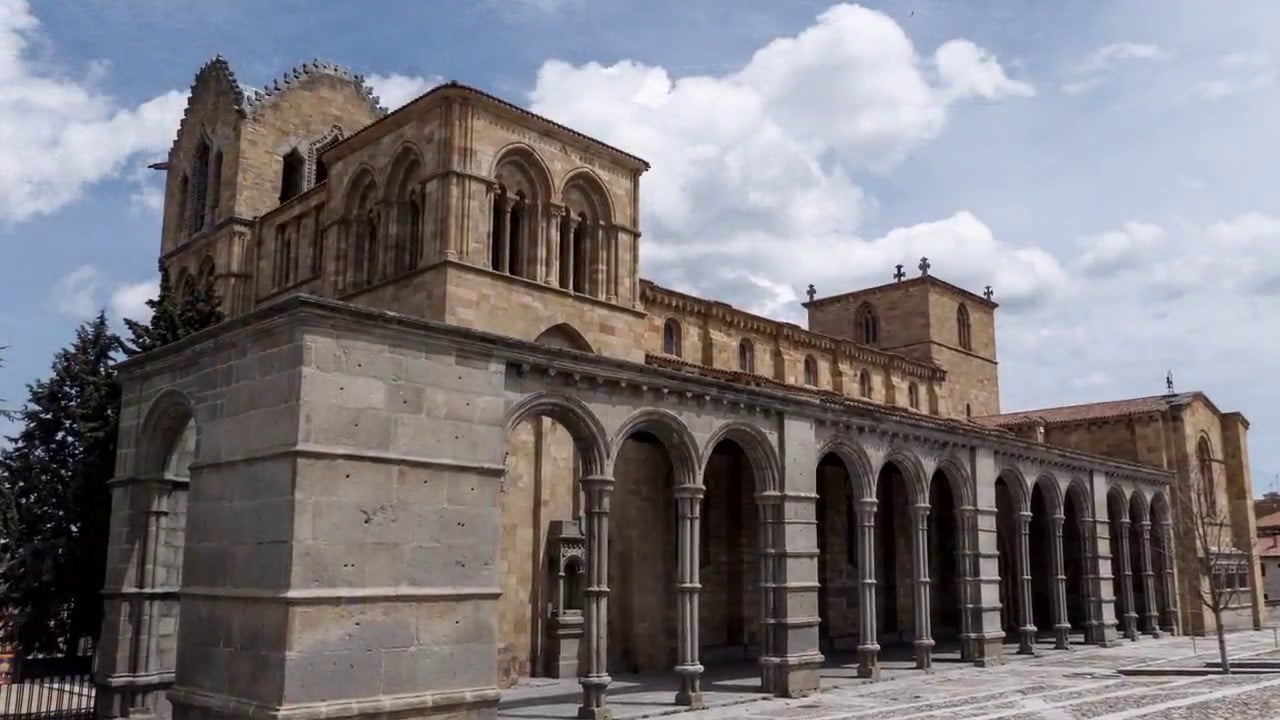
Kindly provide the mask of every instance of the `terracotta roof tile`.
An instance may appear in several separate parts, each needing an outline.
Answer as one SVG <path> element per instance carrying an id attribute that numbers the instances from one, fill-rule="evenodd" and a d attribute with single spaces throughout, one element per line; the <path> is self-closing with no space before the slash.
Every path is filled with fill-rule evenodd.
<path id="1" fill-rule="evenodd" d="M 1257 527 L 1260 531 L 1265 528 L 1280 529 L 1280 512 L 1276 512 L 1259 517 L 1256 522 Z"/>
<path id="2" fill-rule="evenodd" d="M 1258 550 L 1257 554 L 1262 556 L 1273 557 L 1280 556 L 1280 535 L 1259 538 L 1258 543 Z"/>
<path id="3" fill-rule="evenodd" d="M 993 427 L 1010 427 L 1038 422 L 1047 424 L 1070 423 L 1093 420 L 1102 420 L 1164 411 L 1171 407 L 1185 404 L 1199 393 L 1183 393 L 1181 394 L 1152 396 L 1104 402 L 1032 410 L 975 418 L 977 422 Z"/>

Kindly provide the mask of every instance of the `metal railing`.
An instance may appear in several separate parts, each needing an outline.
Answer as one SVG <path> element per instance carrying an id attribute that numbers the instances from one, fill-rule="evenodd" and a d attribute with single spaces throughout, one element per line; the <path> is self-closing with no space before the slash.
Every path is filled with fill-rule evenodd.
<path id="1" fill-rule="evenodd" d="M 0 685 L 0 720 L 88 720 L 94 717 L 94 707 L 96 690 L 91 674 L 85 673 L 26 678 L 6 685 Z"/>

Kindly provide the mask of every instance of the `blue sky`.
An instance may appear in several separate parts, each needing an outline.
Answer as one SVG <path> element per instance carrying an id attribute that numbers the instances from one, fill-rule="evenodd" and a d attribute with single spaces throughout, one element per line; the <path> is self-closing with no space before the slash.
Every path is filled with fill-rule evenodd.
<path id="1" fill-rule="evenodd" d="M 151 287 L 160 234 L 156 201 L 161 175 L 144 168 L 165 155 L 196 69 L 217 52 L 228 57 L 243 84 L 262 85 L 297 63 L 319 56 L 354 67 L 394 106 L 445 77 L 476 85 L 638 153 L 655 165 L 642 185 L 643 275 L 784 319 L 801 320 L 797 301 L 810 281 L 824 294 L 888 279 L 894 264 L 929 255 L 935 274 L 974 290 L 991 283 L 1001 304 L 999 337 L 1004 410 L 1161 393 L 1169 369 L 1179 390 L 1198 389 L 1250 418 L 1255 491 L 1276 487 L 1280 469 L 1280 393 L 1270 375 L 1280 358 L 1273 317 L 1280 306 L 1280 193 L 1276 193 L 1280 67 L 1269 49 L 1280 32 L 1280 4 L 1232 2 L 1230 14 L 1210 1 L 1072 2 L 921 0 L 845 5 L 805 0 L 517 0 L 186 2 L 171 0 L 0 0 L 0 345 L 10 345 L 0 377 L 0 397 L 19 402 L 81 318 L 104 306 L 112 315 L 135 314 Z"/>

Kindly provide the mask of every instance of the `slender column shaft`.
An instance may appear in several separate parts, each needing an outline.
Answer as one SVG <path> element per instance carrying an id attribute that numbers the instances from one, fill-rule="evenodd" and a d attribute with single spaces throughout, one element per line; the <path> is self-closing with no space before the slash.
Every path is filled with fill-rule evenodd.
<path id="1" fill-rule="evenodd" d="M 1126 637 L 1135 642 L 1138 638 L 1137 629 L 1137 614 L 1134 606 L 1130 546 L 1130 524 L 1128 518 L 1120 521 L 1119 540 L 1119 556 L 1118 561 L 1121 590 L 1124 601 L 1124 632 Z"/>
<path id="2" fill-rule="evenodd" d="M 508 271 L 507 264 L 509 252 L 509 235 L 511 203 L 509 196 L 504 193 L 498 196 L 495 201 L 497 205 L 497 222 L 494 231 L 494 237 L 492 241 L 497 244 L 496 260 L 498 264 L 493 269 L 503 273 Z"/>
<path id="3" fill-rule="evenodd" d="M 957 517 L 959 557 L 958 579 L 960 594 L 960 632 L 962 660 L 973 661 L 978 658 L 977 642 L 973 632 L 975 607 L 976 579 L 980 575 L 976 570 L 976 554 L 974 550 L 976 539 L 976 508 L 964 507 L 957 510 Z"/>
<path id="4" fill-rule="evenodd" d="M 1098 633 L 1098 619 L 1095 604 L 1097 597 L 1095 590 L 1095 577 L 1093 571 L 1093 563 L 1094 559 L 1090 539 L 1093 530 L 1092 523 L 1087 519 L 1081 519 L 1078 524 L 1080 537 L 1080 566 L 1082 599 L 1085 611 L 1085 624 L 1086 642 L 1095 643 L 1103 642 Z"/>
<path id="5" fill-rule="evenodd" d="M 608 526 L 610 498 L 614 484 L 613 477 L 598 475 L 582 477 L 582 484 L 586 495 L 588 575 L 587 580 L 585 617 L 587 652 L 587 671 L 580 681 L 583 691 L 582 701 L 577 717 L 593 720 L 605 720 L 612 716 L 607 701 L 607 689 L 611 682 L 607 669 L 608 605 L 608 557 L 609 531 Z"/>
<path id="6" fill-rule="evenodd" d="M 877 614 L 876 571 L 875 567 L 876 547 L 875 519 L 878 500 L 871 498 L 863 498 L 857 501 L 856 518 L 858 525 L 858 546 L 860 577 L 860 594 L 859 613 L 860 641 L 858 647 L 859 662 L 858 673 L 859 677 L 872 678 L 879 676 Z"/>
<path id="7" fill-rule="evenodd" d="M 562 242 L 562 246 L 568 246 L 564 259 L 566 266 L 565 270 L 566 288 L 575 291 L 579 289 L 577 278 L 582 269 L 577 267 L 578 243 L 586 240 L 578 236 L 577 229 L 581 219 L 571 216 L 567 224 L 565 237 L 568 242 Z"/>
<path id="8" fill-rule="evenodd" d="M 559 268 L 560 256 L 561 229 L 563 222 L 563 212 L 561 208 L 556 206 L 548 206 L 546 214 L 546 221 L 544 266 L 540 280 L 548 285 L 558 285 L 560 278 L 560 272 Z"/>
<path id="9" fill-rule="evenodd" d="M 1156 603 L 1156 590 L 1151 548 L 1151 523 L 1145 520 L 1140 523 L 1140 536 L 1141 540 L 1140 559 L 1144 585 L 1145 623 L 1148 633 L 1155 637 L 1161 637 L 1158 613 Z"/>
<path id="10" fill-rule="evenodd" d="M 1055 634 L 1055 649 L 1068 649 L 1070 626 L 1068 619 L 1066 593 L 1066 582 L 1063 539 L 1063 530 L 1064 516 L 1056 514 L 1050 518 L 1050 538 L 1052 573 L 1053 618 Z"/>
<path id="11" fill-rule="evenodd" d="M 1179 616 L 1177 590 L 1175 580 L 1173 542 L 1171 523 L 1163 521 L 1160 528 L 1160 533 L 1163 552 L 1163 581 L 1165 590 L 1166 614 L 1165 623 L 1167 631 L 1171 634 L 1177 634 Z"/>
<path id="12" fill-rule="evenodd" d="M 705 489 L 702 485 L 681 485 L 675 490 L 678 515 L 678 533 L 677 664 L 675 668 L 680 683 L 675 699 L 676 704 L 691 707 L 702 707 L 704 703 L 700 687 L 700 677 L 703 671 L 699 656 L 699 603 L 701 586 L 699 576 L 700 508 Z"/>
<path id="13" fill-rule="evenodd" d="M 1032 599 L 1031 565 L 1029 543 L 1029 535 L 1032 516 L 1030 512 L 1019 512 L 1017 522 L 1018 535 L 1017 554 L 1017 571 L 1019 575 L 1018 592 L 1019 596 L 1020 654 L 1034 654 L 1034 646 L 1036 631 L 1033 614 Z"/>
<path id="14" fill-rule="evenodd" d="M 930 506 L 926 503 L 920 503 L 913 507 L 913 564 L 915 568 L 915 620 L 916 630 L 914 643 L 917 669 L 929 670 L 932 666 L 932 650 L 934 643 L 931 633 L 930 583 L 928 549 L 928 525 Z"/>

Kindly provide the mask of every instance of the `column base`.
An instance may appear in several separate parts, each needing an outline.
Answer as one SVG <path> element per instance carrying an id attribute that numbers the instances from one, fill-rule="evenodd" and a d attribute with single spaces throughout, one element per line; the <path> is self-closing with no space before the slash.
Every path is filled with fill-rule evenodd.
<path id="1" fill-rule="evenodd" d="M 961 636 L 961 660 L 965 662 L 975 662 L 980 656 L 980 654 L 977 641 L 972 636 Z"/>
<path id="2" fill-rule="evenodd" d="M 777 697 L 792 698 L 804 697 L 819 690 L 821 669 L 824 658 L 819 652 L 800 656 L 784 657 L 764 657 L 760 658 L 761 670 L 762 690 Z"/>
<path id="3" fill-rule="evenodd" d="M 1071 648 L 1069 634 L 1070 630 L 1070 626 L 1057 626 L 1055 629 L 1055 649 L 1060 650 L 1068 650 Z"/>
<path id="4" fill-rule="evenodd" d="M 1124 633 L 1124 637 L 1132 642 L 1136 642 L 1139 638 L 1139 634 L 1136 625 L 1136 618 L 1126 618 Z"/>
<path id="5" fill-rule="evenodd" d="M 932 649 L 936 643 L 931 639 L 921 639 L 914 642 L 916 668 L 920 670 L 931 671 L 933 666 L 932 659 Z"/>
<path id="6" fill-rule="evenodd" d="M 583 692 L 583 699 L 576 716 L 583 720 L 609 720 L 612 716 L 611 709 L 607 704 L 607 689 L 611 682 L 611 677 L 606 674 L 584 676 L 580 681 Z"/>
<path id="7" fill-rule="evenodd" d="M 878 653 L 881 647 L 877 644 L 870 644 L 858 646 L 858 663 L 857 674 L 859 678 L 874 679 L 878 679 L 880 675 L 880 666 L 878 660 Z"/>
<path id="8" fill-rule="evenodd" d="M 676 693 L 674 701 L 676 705 L 687 707 L 693 709 L 701 709 L 706 707 L 700 687 L 700 676 L 704 669 L 699 663 L 694 665 L 677 666 L 675 670 L 679 677 L 679 688 Z"/>
<path id="9" fill-rule="evenodd" d="M 1018 654 L 1027 655 L 1035 655 L 1035 639 L 1037 631 L 1036 627 L 1025 627 L 1019 630 L 1019 645 Z"/>

